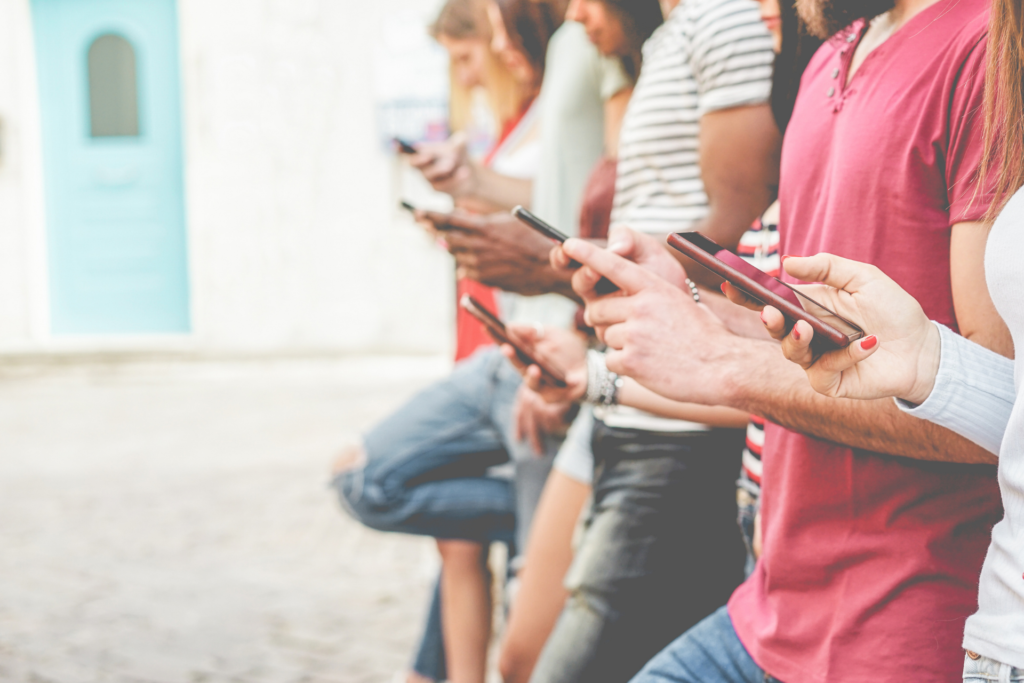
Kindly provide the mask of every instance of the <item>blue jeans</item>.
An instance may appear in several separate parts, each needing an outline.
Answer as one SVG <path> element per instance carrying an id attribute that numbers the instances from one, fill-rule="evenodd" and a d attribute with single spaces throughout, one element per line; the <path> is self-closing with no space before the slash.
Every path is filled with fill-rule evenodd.
<path id="1" fill-rule="evenodd" d="M 365 466 L 338 475 L 333 481 L 343 508 L 362 524 L 378 530 L 486 543 L 503 542 L 524 548 L 526 532 L 560 439 L 548 438 L 545 457 L 537 457 L 529 445 L 513 438 L 512 407 L 522 379 L 496 347 L 487 347 L 457 365 L 450 376 L 419 393 L 364 436 Z M 420 673 L 437 681 L 444 678 L 443 644 L 441 639 L 439 597 L 437 591 L 414 668 Z M 511 461 L 512 475 L 501 475 L 493 470 Z"/>
<path id="2" fill-rule="evenodd" d="M 747 553 L 745 569 L 745 574 L 748 578 L 755 569 L 757 559 L 754 552 L 755 519 L 760 509 L 760 485 L 752 480 L 744 469 L 736 483 L 737 487 L 736 491 L 738 514 L 737 521 L 745 544 Z"/>
<path id="3" fill-rule="evenodd" d="M 758 667 L 740 641 L 732 625 L 727 609 L 723 606 L 677 639 L 656 656 L 632 679 L 632 683 L 768 683 L 776 680 Z"/>
<path id="4" fill-rule="evenodd" d="M 1024 683 L 1024 670 L 1016 668 L 986 657 L 974 655 L 977 659 L 971 658 L 972 653 L 965 655 L 963 678 L 964 683 Z"/>
<path id="5" fill-rule="evenodd" d="M 744 436 L 740 430 L 717 430 L 705 433 L 667 434 L 610 428 L 597 420 L 594 433 L 595 477 L 592 508 L 586 519 L 584 533 L 565 581 L 570 596 L 539 658 L 530 683 L 621 683 L 630 679 L 655 654 L 726 601 L 743 579 L 744 546 L 736 525 L 735 482 Z"/>

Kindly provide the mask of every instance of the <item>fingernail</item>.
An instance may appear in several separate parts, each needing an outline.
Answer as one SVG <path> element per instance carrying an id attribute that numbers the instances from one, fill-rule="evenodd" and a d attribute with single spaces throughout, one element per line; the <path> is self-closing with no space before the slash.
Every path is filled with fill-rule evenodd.
<path id="1" fill-rule="evenodd" d="M 724 282 L 720 285 L 720 289 L 724 295 L 726 292 L 726 283 Z"/>
<path id="2" fill-rule="evenodd" d="M 799 341 L 801 338 L 798 328 L 794 326 L 792 333 L 795 340 Z"/>
<path id="3" fill-rule="evenodd" d="M 864 350 L 869 350 L 875 347 L 878 341 L 877 336 L 871 335 L 861 341 L 861 348 Z"/>
<path id="4" fill-rule="evenodd" d="M 783 263 L 787 260 L 786 259 L 790 258 L 790 255 L 782 255 L 780 260 L 780 264 L 781 263 L 785 264 Z"/>
<path id="5" fill-rule="evenodd" d="M 765 315 L 763 310 L 762 310 L 759 315 L 761 320 L 764 325 L 768 324 L 765 318 Z"/>
<path id="6" fill-rule="evenodd" d="M 619 253 L 620 250 L 624 250 L 627 245 L 621 241 L 617 241 L 612 243 L 608 246 L 608 250 L 614 252 Z"/>

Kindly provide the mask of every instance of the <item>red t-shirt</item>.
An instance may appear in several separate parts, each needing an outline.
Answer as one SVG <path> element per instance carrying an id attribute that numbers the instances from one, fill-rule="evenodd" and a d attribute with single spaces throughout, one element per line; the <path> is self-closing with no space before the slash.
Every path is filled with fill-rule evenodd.
<path id="1" fill-rule="evenodd" d="M 993 525 L 1003 516 L 994 468 L 931 463 L 873 453 L 815 439 L 768 423 L 763 454 L 763 555 L 753 576 L 733 594 L 728 608 L 738 635 L 758 665 L 785 683 L 960 682 L 964 655 L 960 647 L 965 619 L 976 610 L 978 577 Z M 955 325 L 949 271 L 951 225 L 982 218 L 989 202 L 984 196 L 972 206 L 972 177 L 979 165 L 988 0 L 941 0 L 918 15 L 869 55 L 845 89 L 846 70 L 865 25 L 863 21 L 823 45 L 806 70 L 783 147 L 780 226 L 782 254 L 805 255 L 827 252 L 877 265 L 920 301 L 930 318 Z"/>

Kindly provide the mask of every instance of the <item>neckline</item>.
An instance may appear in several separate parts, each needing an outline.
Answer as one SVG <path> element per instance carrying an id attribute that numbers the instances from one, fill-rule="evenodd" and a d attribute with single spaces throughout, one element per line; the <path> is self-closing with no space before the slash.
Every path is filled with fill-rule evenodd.
<path id="1" fill-rule="evenodd" d="M 939 16 L 930 19 L 928 25 L 938 20 L 948 11 L 959 4 L 963 0 L 939 0 L 916 14 L 907 21 L 888 38 L 869 53 L 853 75 L 849 77 L 849 69 L 852 64 L 853 58 L 871 24 L 872 19 L 860 19 L 851 26 L 851 32 L 840 32 L 836 37 L 845 36 L 856 36 L 851 42 L 847 37 L 841 39 L 847 41 L 847 45 L 840 50 L 843 60 L 843 65 L 840 85 L 840 94 L 845 95 L 849 89 L 872 61 L 877 61 L 876 55 L 904 39 L 908 32 L 915 24 L 925 20 L 929 15 L 943 10 Z M 915 32 L 912 37 L 920 34 L 923 30 Z"/>

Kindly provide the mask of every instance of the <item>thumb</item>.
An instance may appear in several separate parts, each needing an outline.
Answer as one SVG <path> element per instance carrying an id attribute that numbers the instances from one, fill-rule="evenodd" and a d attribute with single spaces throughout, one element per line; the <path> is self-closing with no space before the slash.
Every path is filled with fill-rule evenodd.
<path id="1" fill-rule="evenodd" d="M 850 293 L 855 293 L 872 281 L 887 277 L 875 266 L 825 253 L 821 253 L 810 257 L 784 257 L 783 268 L 789 274 L 805 282 L 819 282 Z"/>

